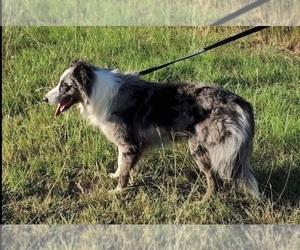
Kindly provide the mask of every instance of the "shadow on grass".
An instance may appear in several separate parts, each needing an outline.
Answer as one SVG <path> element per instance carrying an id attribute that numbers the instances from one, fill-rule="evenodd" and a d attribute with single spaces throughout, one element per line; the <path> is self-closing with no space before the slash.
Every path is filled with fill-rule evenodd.
<path id="1" fill-rule="evenodd" d="M 268 199 L 272 202 L 277 204 L 284 205 L 288 202 L 293 206 L 299 204 L 300 200 L 300 170 L 299 165 L 285 166 L 281 165 L 277 169 L 266 172 L 266 170 L 261 170 L 257 169 L 255 172 L 257 177 L 262 195 Z"/>

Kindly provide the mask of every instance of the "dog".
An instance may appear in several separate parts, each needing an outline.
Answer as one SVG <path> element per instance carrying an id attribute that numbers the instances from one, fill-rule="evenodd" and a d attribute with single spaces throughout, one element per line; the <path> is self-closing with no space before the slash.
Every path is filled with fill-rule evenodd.
<path id="1" fill-rule="evenodd" d="M 120 192 L 126 188 L 134 170 L 141 157 L 149 150 L 172 142 L 183 141 L 187 142 L 192 156 L 200 169 L 205 174 L 207 185 L 206 193 L 200 202 L 206 202 L 217 189 L 218 179 L 232 185 L 256 198 L 260 197 L 257 182 L 251 171 L 250 161 L 254 132 L 254 117 L 251 105 L 239 96 L 217 85 L 201 83 L 154 83 L 143 80 L 136 74 L 122 74 L 114 70 L 100 68 L 87 63 L 80 59 L 72 60 L 69 67 L 61 76 L 58 85 L 45 95 L 44 102 L 51 104 L 57 104 L 56 117 L 68 110 L 75 104 L 79 104 L 82 116 L 101 129 L 107 138 L 118 147 L 118 166 L 115 172 L 108 175 L 113 178 L 118 178 L 118 184 L 115 191 Z"/>

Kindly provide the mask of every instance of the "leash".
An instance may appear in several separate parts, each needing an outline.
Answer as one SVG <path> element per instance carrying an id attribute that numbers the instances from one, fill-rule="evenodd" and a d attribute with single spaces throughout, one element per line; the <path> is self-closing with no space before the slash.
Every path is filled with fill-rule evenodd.
<path id="1" fill-rule="evenodd" d="M 251 3 L 232 13 L 222 18 L 217 21 L 213 22 L 215 23 L 210 24 L 210 26 L 217 26 L 222 25 L 222 24 L 243 14 L 250 11 L 255 8 L 256 8 L 265 3 L 269 2 L 269 0 L 258 0 L 258 1 Z"/>
<path id="2" fill-rule="evenodd" d="M 241 38 L 269 27 L 270 26 L 258 26 L 242 32 L 230 37 L 220 41 L 207 47 L 203 48 L 202 49 L 191 54 L 189 54 L 181 58 L 168 62 L 158 66 L 153 67 L 137 72 L 138 75 L 143 76 L 147 74 L 151 73 L 160 69 L 168 66 L 180 61 L 196 56 L 205 52 L 213 49 L 226 44 L 232 42 Z"/>

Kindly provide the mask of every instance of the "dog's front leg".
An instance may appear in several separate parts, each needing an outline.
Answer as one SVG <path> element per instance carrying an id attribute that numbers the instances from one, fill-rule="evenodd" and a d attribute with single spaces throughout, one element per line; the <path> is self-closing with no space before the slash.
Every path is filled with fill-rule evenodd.
<path id="1" fill-rule="evenodd" d="M 128 146 L 125 148 L 119 148 L 119 155 L 120 159 L 118 162 L 118 166 L 119 174 L 119 181 L 117 186 L 116 191 L 120 192 L 121 191 L 125 188 L 127 187 L 130 177 L 130 175 L 132 171 L 137 163 L 141 155 L 138 149 L 134 146 Z"/>
<path id="2" fill-rule="evenodd" d="M 110 175 L 108 176 L 114 179 L 117 178 L 119 178 L 120 174 L 120 170 L 122 161 L 122 148 L 120 147 L 118 147 L 118 156 L 117 171 L 116 169 L 115 173 L 111 173 L 107 174 Z"/>

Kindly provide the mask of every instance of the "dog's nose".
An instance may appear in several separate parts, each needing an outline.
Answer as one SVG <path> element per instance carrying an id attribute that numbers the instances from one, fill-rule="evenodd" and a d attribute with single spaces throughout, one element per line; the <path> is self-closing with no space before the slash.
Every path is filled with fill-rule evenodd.
<path id="1" fill-rule="evenodd" d="M 43 97 L 43 101 L 47 103 L 48 103 L 48 98 L 47 97 Z"/>

